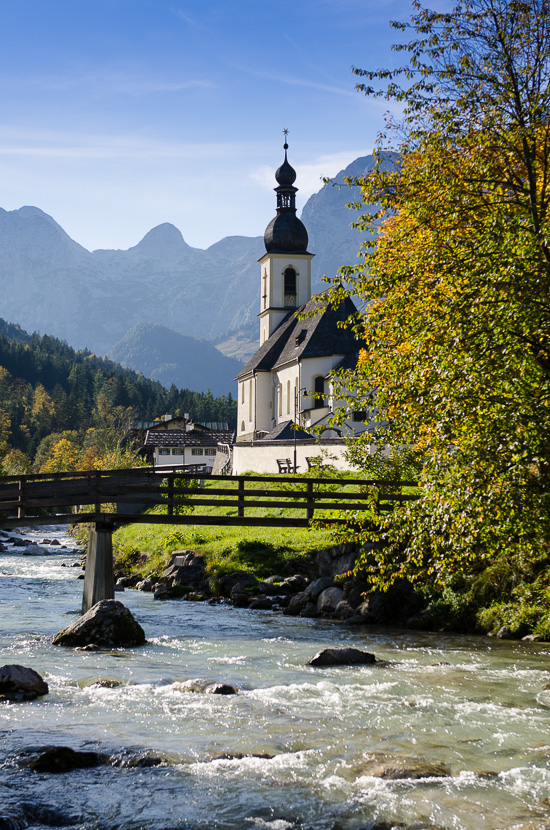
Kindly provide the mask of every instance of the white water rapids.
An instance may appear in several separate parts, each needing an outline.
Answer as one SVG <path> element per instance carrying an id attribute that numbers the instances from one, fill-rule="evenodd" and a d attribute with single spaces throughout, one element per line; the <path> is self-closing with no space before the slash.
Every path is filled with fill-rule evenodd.
<path id="1" fill-rule="evenodd" d="M 49 682 L 49 694 L 32 702 L 0 705 L 0 814 L 23 803 L 39 803 L 58 817 L 32 827 L 66 826 L 84 830 L 182 828 L 207 830 L 357 830 L 377 821 L 458 830 L 509 830 L 550 826 L 550 689 L 550 644 L 507 643 L 483 638 L 352 628 L 329 622 L 181 601 L 155 602 L 150 594 L 129 590 L 117 595 L 145 628 L 147 645 L 131 650 L 84 652 L 51 646 L 51 637 L 79 614 L 83 584 L 69 565 L 78 558 L 53 548 L 50 557 L 23 556 L 14 549 L 0 555 L 0 664 L 17 663 L 34 668 Z M 59 745 L 110 753 L 151 751 L 169 762 L 152 768 L 101 767 L 54 775 L 19 768 L 13 760 L 21 751 L 41 745 Z M 374 759 L 412 759 L 446 764 L 451 775 L 440 778 L 386 780 L 369 776 L 363 769 Z M 320 648 L 342 645 L 373 651 L 378 662 L 373 666 L 315 669 L 305 665 Z M 233 684 L 240 692 L 230 697 L 202 693 L 207 681 Z M 59 528 L 25 532 L 26 538 L 59 537 Z M 114 689 L 91 685 L 99 679 L 121 681 Z"/>

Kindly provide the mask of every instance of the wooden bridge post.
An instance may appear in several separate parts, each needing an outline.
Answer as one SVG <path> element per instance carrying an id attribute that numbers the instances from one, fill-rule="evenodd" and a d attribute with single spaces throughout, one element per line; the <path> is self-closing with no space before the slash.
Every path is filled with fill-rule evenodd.
<path id="1" fill-rule="evenodd" d="M 114 578 L 112 548 L 112 525 L 97 522 L 89 526 L 85 574 L 82 607 L 82 614 L 86 613 L 91 607 L 101 600 L 114 598 Z"/>

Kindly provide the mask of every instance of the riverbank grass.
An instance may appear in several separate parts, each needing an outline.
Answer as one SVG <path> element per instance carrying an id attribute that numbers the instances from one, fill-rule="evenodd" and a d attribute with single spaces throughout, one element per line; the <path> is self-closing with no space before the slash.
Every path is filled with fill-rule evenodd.
<path id="1" fill-rule="evenodd" d="M 214 578 L 239 570 L 245 570 L 260 578 L 276 574 L 284 576 L 296 571 L 311 570 L 315 551 L 334 545 L 329 530 L 308 528 L 244 527 L 193 525 L 158 525 L 134 524 L 122 527 L 114 533 L 113 543 L 117 567 L 130 573 L 139 571 L 145 576 L 158 575 L 166 566 L 174 550 L 191 549 L 205 557 L 208 573 Z M 253 517 L 304 516 L 304 510 L 291 509 L 292 500 L 288 499 L 289 508 L 246 507 L 246 515 Z M 238 510 L 232 506 L 200 506 L 195 509 L 202 516 L 235 516 Z M 228 490 L 235 487 L 234 482 L 206 482 L 201 489 L 204 496 L 209 496 L 208 490 L 213 488 Z M 267 482 L 260 487 L 272 490 L 274 495 L 295 485 Z M 305 487 L 304 477 L 297 477 L 296 486 Z M 147 511 L 153 514 L 165 512 L 163 507 Z M 224 495 L 213 498 L 223 499 Z"/>

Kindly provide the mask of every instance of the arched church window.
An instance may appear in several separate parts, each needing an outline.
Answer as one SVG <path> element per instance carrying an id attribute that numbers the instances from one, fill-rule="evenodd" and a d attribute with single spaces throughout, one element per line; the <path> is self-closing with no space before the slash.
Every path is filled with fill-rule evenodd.
<path id="1" fill-rule="evenodd" d="M 297 283 L 297 275 L 295 269 L 291 267 L 287 267 L 284 272 L 284 308 L 292 308 L 296 307 Z"/>
<path id="2" fill-rule="evenodd" d="M 280 383 L 278 387 L 278 410 L 279 416 L 282 416 L 283 409 L 282 392 L 282 384 Z"/>
<path id="3" fill-rule="evenodd" d="M 290 414 L 291 408 L 291 384 L 290 380 L 287 380 L 287 414 Z"/>
<path id="4" fill-rule="evenodd" d="M 314 384 L 314 391 L 315 395 L 314 400 L 314 408 L 323 408 L 326 404 L 324 399 L 325 389 L 325 381 L 324 376 L 320 375 L 315 377 Z"/>
<path id="5" fill-rule="evenodd" d="M 241 423 L 241 432 L 245 433 L 245 422 L 244 419 Z"/>

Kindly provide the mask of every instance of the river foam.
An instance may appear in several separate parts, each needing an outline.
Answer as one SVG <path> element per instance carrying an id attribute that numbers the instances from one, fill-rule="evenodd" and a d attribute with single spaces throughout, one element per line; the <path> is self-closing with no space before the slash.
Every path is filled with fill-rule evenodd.
<path id="1" fill-rule="evenodd" d="M 431 634 L 351 628 L 332 623 L 181 601 L 155 602 L 150 594 L 131 591 L 118 595 L 144 627 L 148 642 L 140 649 L 83 652 L 51 646 L 51 637 L 79 613 L 82 591 L 73 555 L 59 551 L 43 558 L 22 556 L 15 549 L 0 555 L 0 664 L 20 662 L 38 670 L 49 683 L 50 694 L 33 702 L 0 706 L 0 808 L 16 810 L 29 803 L 70 826 L 88 830 L 165 830 L 169 828 L 304 830 L 355 830 L 381 819 L 463 830 L 503 830 L 541 826 L 547 817 L 550 794 L 549 684 L 548 646 Z M 165 760 L 159 767 L 106 766 L 59 775 L 36 774 L 17 765 L 17 757 L 28 747 L 50 744 L 97 750 L 116 757 L 148 754 Z M 338 645 L 354 646 L 376 653 L 378 662 L 371 666 L 317 669 L 306 665 L 319 648 Z M 443 765 L 449 772 L 441 777 L 393 780 L 371 776 L 372 762 L 422 760 Z M 238 694 L 227 696 L 205 694 L 208 685 L 217 681 L 234 685 Z"/>

